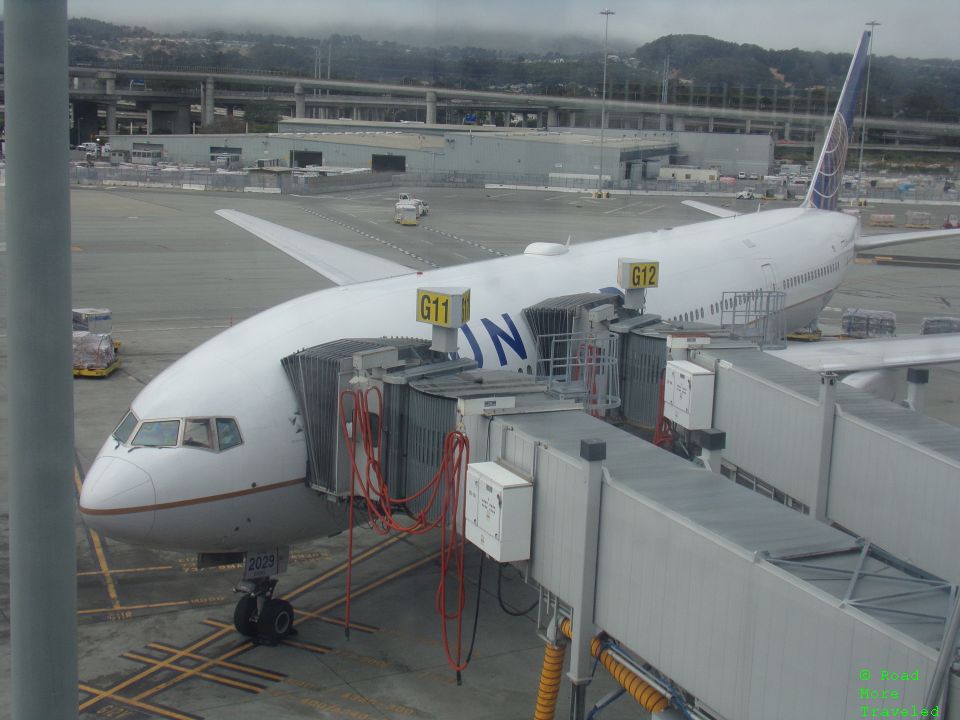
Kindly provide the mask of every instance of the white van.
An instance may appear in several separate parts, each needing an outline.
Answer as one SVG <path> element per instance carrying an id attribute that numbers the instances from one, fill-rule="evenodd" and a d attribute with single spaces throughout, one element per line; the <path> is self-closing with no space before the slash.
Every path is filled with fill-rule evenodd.
<path id="1" fill-rule="evenodd" d="M 86 142 L 80 143 L 77 147 L 77 149 L 85 152 L 98 153 L 99 149 L 99 145 L 95 142 Z"/>

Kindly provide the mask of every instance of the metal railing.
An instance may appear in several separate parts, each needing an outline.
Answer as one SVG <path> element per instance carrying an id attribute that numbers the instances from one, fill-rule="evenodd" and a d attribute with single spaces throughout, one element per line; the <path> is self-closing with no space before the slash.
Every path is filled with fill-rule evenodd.
<path id="1" fill-rule="evenodd" d="M 547 341 L 550 349 L 549 356 L 538 360 L 537 377 L 547 383 L 548 391 L 557 397 L 583 401 L 585 411 L 598 413 L 621 406 L 618 365 L 619 349 L 619 336 L 606 331 L 592 331 L 587 333 L 567 333 L 541 336 L 540 342 Z"/>
<path id="2" fill-rule="evenodd" d="M 784 311 L 786 294 L 781 291 L 750 290 L 723 292 L 721 304 L 721 327 L 729 331 L 734 337 L 756 343 L 763 348 L 785 348 L 785 322 Z"/>

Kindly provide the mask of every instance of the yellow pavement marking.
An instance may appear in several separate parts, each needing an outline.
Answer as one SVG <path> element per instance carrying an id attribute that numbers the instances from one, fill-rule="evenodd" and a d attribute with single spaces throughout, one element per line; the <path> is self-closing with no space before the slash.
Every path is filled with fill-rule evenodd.
<path id="1" fill-rule="evenodd" d="M 90 536 L 95 555 L 106 585 L 107 593 L 114 609 L 118 609 L 120 605 L 118 594 L 109 566 L 108 566 L 100 537 L 98 533 L 92 529 L 86 528 Z M 78 470 L 75 468 L 74 475 L 75 485 L 79 496 L 82 486 Z"/>
<path id="2" fill-rule="evenodd" d="M 118 569 L 112 569 L 108 571 L 110 575 L 116 575 L 130 573 L 136 573 L 158 571 L 167 571 L 175 569 L 170 565 L 158 566 L 136 568 Z M 76 573 L 78 577 L 92 576 L 99 575 L 103 575 L 105 571 L 99 570 L 85 571 Z"/>
<path id="3" fill-rule="evenodd" d="M 240 663 L 234 663 L 223 661 L 216 664 L 224 668 L 260 677 L 264 679 L 280 682 L 286 678 L 285 674 L 271 671 Z M 161 643 L 149 643 L 146 647 L 163 652 L 172 653 L 180 652 L 177 648 L 165 645 Z M 209 658 L 195 653 L 188 653 L 183 656 L 197 660 L 209 660 Z"/>
<path id="4" fill-rule="evenodd" d="M 198 676 L 204 679 L 233 687 L 256 694 L 259 694 L 267 686 L 247 682 L 231 678 L 204 672 L 199 672 Z M 161 660 L 147 656 L 132 652 L 122 653 L 122 657 L 150 665 L 157 665 Z M 187 672 L 191 669 L 184 666 L 174 665 L 170 665 L 169 668 L 180 672 Z"/>
<path id="5" fill-rule="evenodd" d="M 111 700 L 140 709 L 171 720 L 196 720 L 196 716 L 183 714 L 167 710 L 158 706 L 119 696 L 111 696 Z M 98 695 L 102 692 L 86 684 L 80 683 L 78 688 L 82 691 Z"/>
<path id="6" fill-rule="evenodd" d="M 191 604 L 191 600 L 179 600 L 177 601 L 171 601 L 130 605 L 118 605 L 106 608 L 99 608 L 78 610 L 78 615 L 86 615 L 111 612 L 172 607 Z"/>
<path id="7" fill-rule="evenodd" d="M 303 649 L 319 654 L 325 654 L 331 652 L 331 648 L 302 641 L 292 640 L 289 638 L 284 638 L 282 642 L 286 645 Z"/>
<path id="8" fill-rule="evenodd" d="M 225 624 L 215 631 L 184 648 L 175 650 L 170 656 L 120 682 L 106 690 L 100 690 L 81 684 L 80 689 L 93 695 L 79 705 L 79 710 L 84 711 L 100 702 L 111 699 L 176 720 L 193 720 L 190 716 L 177 714 L 147 705 L 142 700 L 165 690 L 215 665 L 220 664 L 254 647 L 253 642 L 245 641 L 214 658 L 207 658 L 202 664 L 188 670 L 181 670 L 179 676 L 148 689 L 131 699 L 117 694 L 161 670 L 172 668 L 175 662 L 186 657 L 191 657 L 197 650 L 235 633 L 234 627 Z M 434 560 L 440 555 L 437 551 L 352 592 L 353 597 L 360 596 L 403 574 Z M 302 593 L 323 581 L 345 570 L 348 563 L 344 562 L 292 591 L 283 597 L 291 598 Z M 332 609 L 344 603 L 347 598 L 343 596 L 312 611 L 297 611 L 297 615 L 321 618 Z M 367 559 L 382 550 L 398 542 L 402 536 L 396 535 L 354 557 L 354 562 Z M 179 601 L 172 604 L 184 604 L 190 601 Z M 139 606 L 130 606 L 133 610 Z"/>

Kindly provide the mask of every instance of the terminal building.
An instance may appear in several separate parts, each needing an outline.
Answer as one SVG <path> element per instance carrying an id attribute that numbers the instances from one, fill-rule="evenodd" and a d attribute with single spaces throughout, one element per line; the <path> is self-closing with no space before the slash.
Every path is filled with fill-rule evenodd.
<path id="1" fill-rule="evenodd" d="M 551 128 L 547 130 L 356 121 L 295 119 L 281 121 L 278 133 L 230 135 L 113 135 L 110 139 L 113 154 L 143 157 L 145 147 L 157 161 L 184 164 L 216 164 L 218 157 L 229 156 L 237 167 L 282 166 L 293 168 L 320 166 L 423 175 L 482 177 L 488 182 L 519 182 L 556 185 L 573 184 L 578 180 L 595 183 L 602 172 L 605 187 L 629 189 L 646 179 L 657 180 L 661 167 L 678 165 L 704 168 L 735 176 L 738 172 L 766 175 L 773 162 L 773 139 L 767 135 L 615 130 L 605 131 L 602 139 L 599 130 Z"/>

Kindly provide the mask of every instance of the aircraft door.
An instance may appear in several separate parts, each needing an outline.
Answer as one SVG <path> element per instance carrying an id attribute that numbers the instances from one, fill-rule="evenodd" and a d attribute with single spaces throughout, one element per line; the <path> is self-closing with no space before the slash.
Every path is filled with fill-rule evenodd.
<path id="1" fill-rule="evenodd" d="M 779 289 L 777 282 L 777 278 L 775 269 L 772 263 L 767 262 L 762 264 L 761 267 L 764 279 L 764 290 L 774 291 Z"/>

